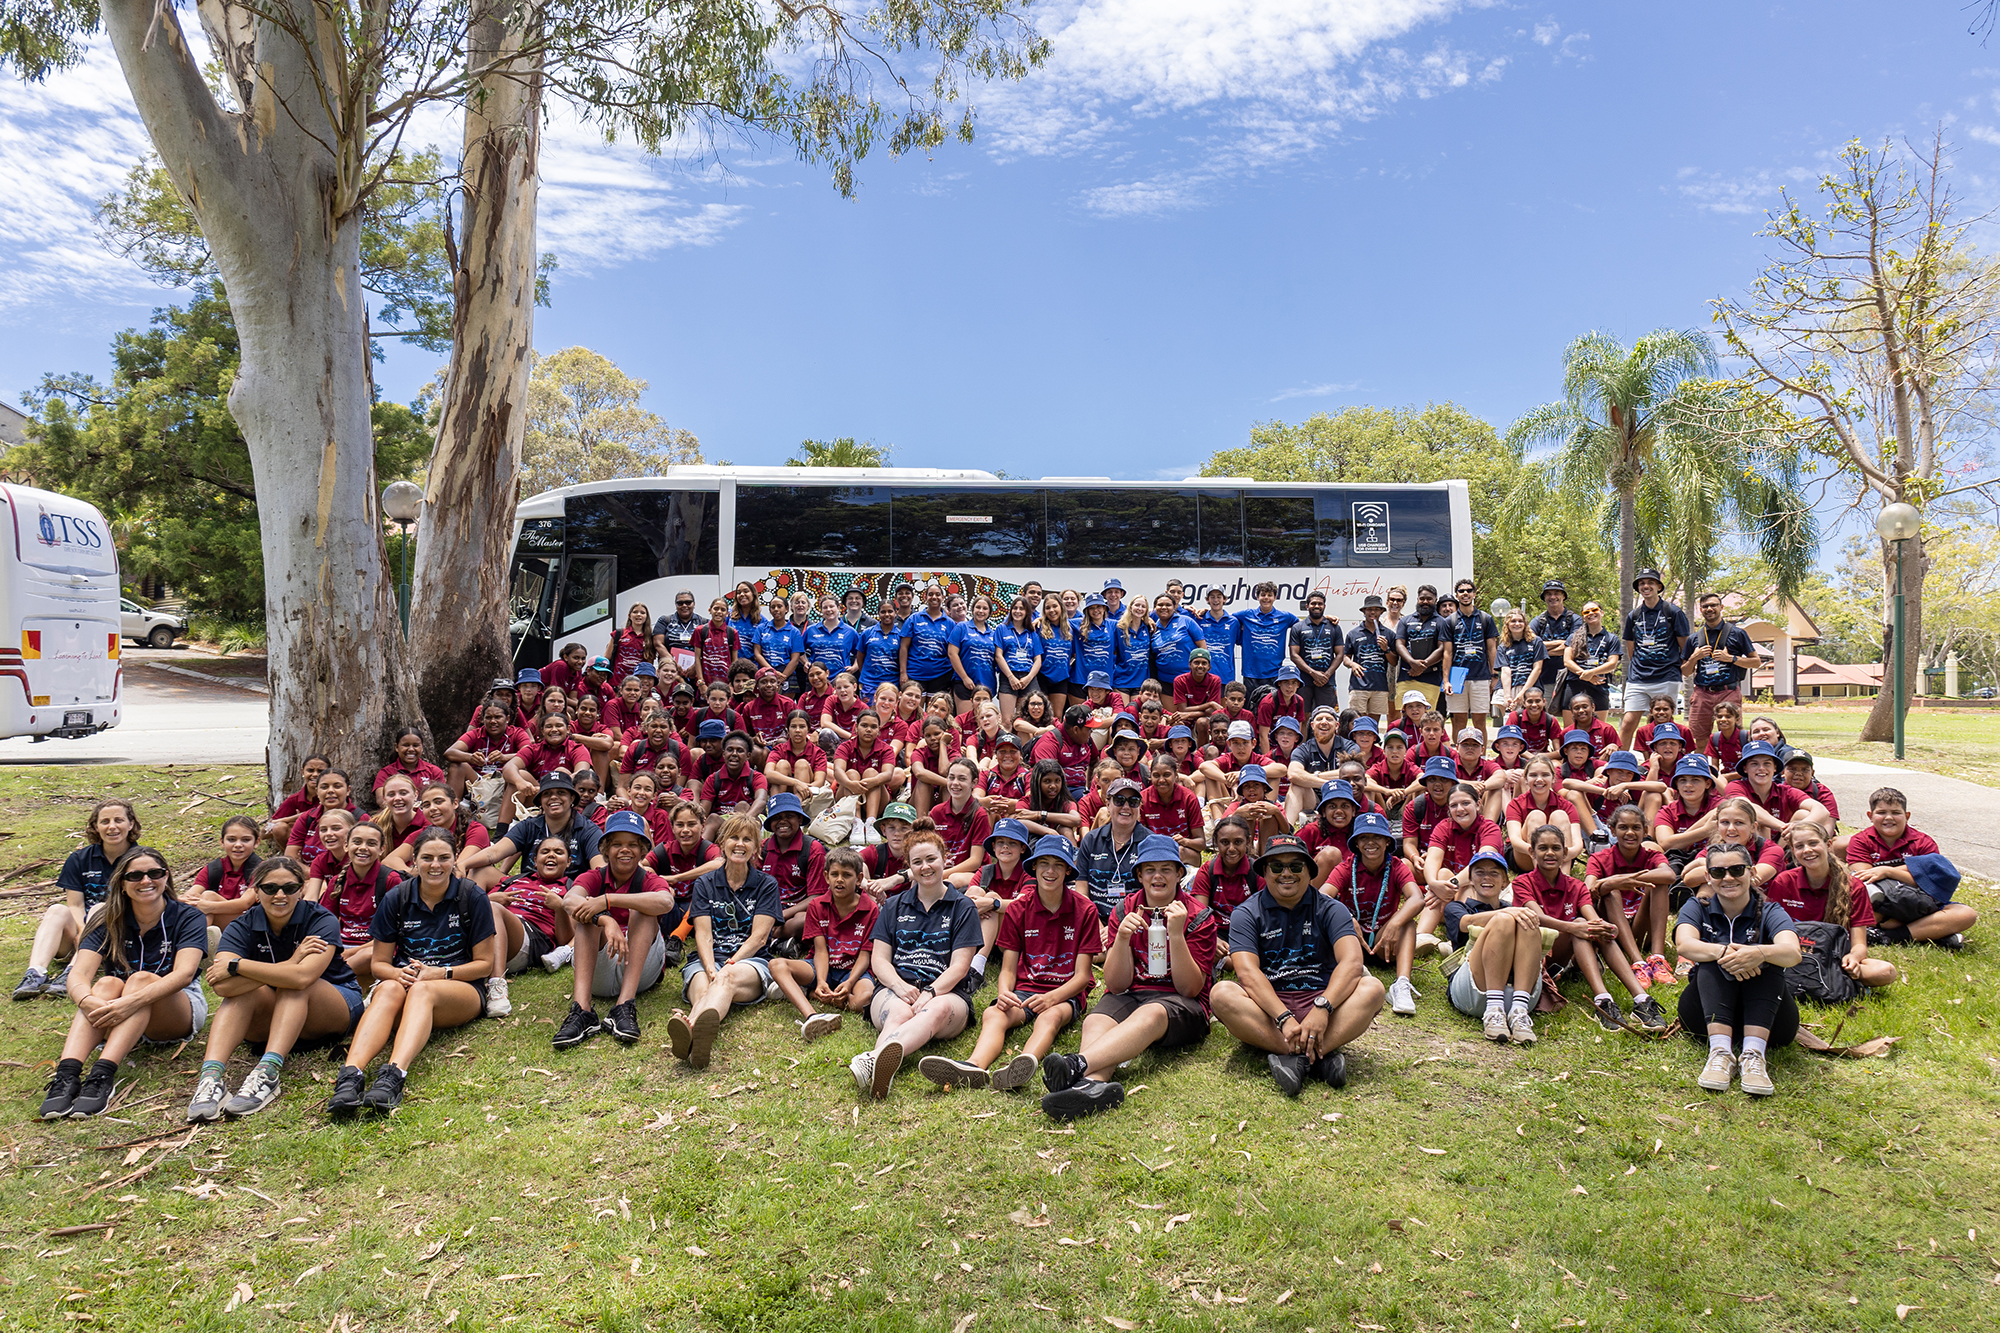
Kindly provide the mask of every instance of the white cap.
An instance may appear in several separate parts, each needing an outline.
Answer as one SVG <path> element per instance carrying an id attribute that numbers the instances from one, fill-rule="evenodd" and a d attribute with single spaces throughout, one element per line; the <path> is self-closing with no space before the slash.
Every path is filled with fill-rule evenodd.
<path id="1" fill-rule="evenodd" d="M 1401 702 L 1404 706 L 1413 703 L 1429 703 L 1428 697 L 1420 691 L 1409 690 L 1402 697 Z"/>
<path id="2" fill-rule="evenodd" d="M 1249 722 L 1241 720 L 1230 722 L 1227 732 L 1227 738 L 1231 740 L 1238 739 L 1254 739 L 1254 729 Z"/>

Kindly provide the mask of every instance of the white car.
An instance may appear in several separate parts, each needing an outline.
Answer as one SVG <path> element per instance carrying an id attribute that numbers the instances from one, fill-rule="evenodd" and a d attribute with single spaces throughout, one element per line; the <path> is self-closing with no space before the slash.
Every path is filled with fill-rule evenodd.
<path id="1" fill-rule="evenodd" d="M 120 598 L 122 636 L 158 649 L 169 649 L 177 637 L 186 634 L 187 619 L 177 614 L 146 609 L 129 600 Z"/>

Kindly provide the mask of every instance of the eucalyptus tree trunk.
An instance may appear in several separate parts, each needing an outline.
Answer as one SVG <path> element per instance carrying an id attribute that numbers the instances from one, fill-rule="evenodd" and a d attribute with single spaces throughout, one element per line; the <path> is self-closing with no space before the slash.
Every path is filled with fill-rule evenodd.
<path id="1" fill-rule="evenodd" d="M 360 219 L 343 144 L 353 141 L 315 88 L 310 51 L 224 0 L 206 0 L 202 10 L 230 37 L 222 53 L 245 110 L 231 113 L 216 103 L 172 7 L 141 0 L 105 0 L 102 17 L 146 128 L 177 188 L 189 200 L 225 286 L 241 345 L 241 364 L 228 403 L 249 448 L 260 518 L 270 659 L 269 775 L 273 793 L 293 787 L 304 756 L 323 752 L 363 783 L 392 749 L 397 726 L 418 720 L 377 507 L 366 308 L 360 282 Z M 316 30 L 311 0 L 275 0 L 290 6 L 304 32 Z"/>
<path id="2" fill-rule="evenodd" d="M 541 75 L 537 67 L 483 80 L 468 99 L 464 136 L 460 240 L 456 258 L 453 350 L 415 551 L 410 638 L 414 659 L 423 664 L 419 698 L 435 735 L 460 725 L 495 675 L 512 675 L 508 625 L 509 552 L 526 419 L 537 267 L 535 240 Z M 505 22 L 513 7 L 491 2 L 474 16 L 467 64 L 478 69 L 521 49 L 525 34 Z"/>
<path id="3" fill-rule="evenodd" d="M 1860 740 L 1885 742 L 1893 740 L 1895 716 L 1894 665 L 1894 597 L 1897 587 L 1897 562 L 1893 542 L 1880 542 L 1884 573 L 1884 588 L 1882 645 L 1883 683 L 1859 735 Z M 1923 588 L 1929 562 L 1921 535 L 1904 542 L 1902 586 L 1905 594 L 1904 668 L 1907 697 L 1914 697 L 1921 689 L 1921 656 Z"/>

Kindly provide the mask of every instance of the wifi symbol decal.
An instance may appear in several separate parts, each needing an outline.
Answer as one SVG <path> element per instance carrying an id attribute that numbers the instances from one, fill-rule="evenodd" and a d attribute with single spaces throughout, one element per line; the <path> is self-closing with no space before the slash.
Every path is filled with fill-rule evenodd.
<path id="1" fill-rule="evenodd" d="M 1351 507 L 1353 531 L 1351 549 L 1355 554 L 1372 555 L 1386 555 L 1391 553 L 1392 547 L 1388 506 L 1385 501 L 1354 502 Z"/>

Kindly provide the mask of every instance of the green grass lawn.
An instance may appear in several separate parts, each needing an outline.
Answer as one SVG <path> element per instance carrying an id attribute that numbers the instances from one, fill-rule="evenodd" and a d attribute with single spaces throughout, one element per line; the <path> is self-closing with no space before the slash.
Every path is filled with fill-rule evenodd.
<path id="1" fill-rule="evenodd" d="M 674 982 L 640 1001 L 646 1039 L 630 1050 L 603 1038 L 558 1055 L 548 1039 L 567 1002 L 568 974 L 517 979 L 514 1016 L 439 1036 L 413 1069 L 408 1100 L 390 1121 L 327 1122 L 320 1109 L 334 1071 L 323 1053 L 293 1058 L 283 1101 L 255 1119 L 192 1133 L 181 1123 L 201 1049 L 142 1054 L 111 1117 L 47 1127 L 31 1118 L 70 1011 L 53 998 L 7 1007 L 0 1076 L 9 1112 L 0 1167 L 1 1327 L 269 1329 L 1111 1329 L 1969 1329 L 1994 1326 L 2000 1264 L 2000 1111 L 1995 954 L 1979 935 L 1965 952 L 1900 951 L 1908 980 L 1847 1018 L 1842 1041 L 1888 1033 L 1904 1039 L 1887 1060 L 1841 1061 L 1781 1051 L 1771 1101 L 1701 1093 L 1694 1045 L 1601 1034 L 1578 1005 L 1543 1023 L 1543 1042 L 1528 1052 L 1491 1046 L 1448 1008 L 1436 969 L 1420 964 L 1418 1018 L 1384 1018 L 1351 1049 L 1351 1086 L 1287 1101 L 1220 1028 L 1196 1051 L 1133 1066 L 1124 1110 L 1068 1129 L 1044 1120 L 1030 1095 L 936 1092 L 911 1072 L 882 1104 L 859 1098 L 844 1064 L 873 1038 L 860 1021 L 809 1048 L 775 1007 L 732 1015 L 709 1071 L 691 1075 L 663 1051 Z M 191 866 L 228 807 L 194 795 L 256 784 L 254 771 L 95 769 L 80 780 L 138 797 L 151 839 Z M 66 852 L 86 801 L 76 773 L 0 773 L 0 873 Z M 0 966 L 17 976 L 40 895 L 0 899 Z M 1982 912 L 2000 907 L 1989 886 L 1967 886 Z M 1809 1015 L 1830 1036 L 1840 1013 Z"/>
<path id="2" fill-rule="evenodd" d="M 1916 709 L 1906 715 L 1905 757 L 1901 762 L 1905 766 L 2000 787 L 2000 709 Z M 1891 765 L 1897 764 L 1891 744 L 1856 740 L 1866 716 L 1866 709 L 1804 706 L 1770 710 L 1792 744 L 1808 749 L 1817 757 L 1832 757 Z M 1752 716 L 1765 710 L 1754 706 L 1748 710 Z"/>

